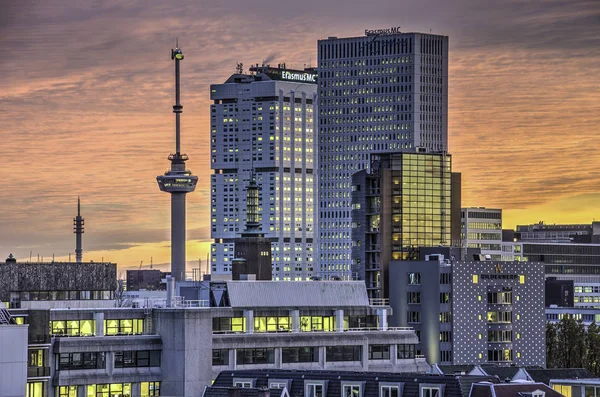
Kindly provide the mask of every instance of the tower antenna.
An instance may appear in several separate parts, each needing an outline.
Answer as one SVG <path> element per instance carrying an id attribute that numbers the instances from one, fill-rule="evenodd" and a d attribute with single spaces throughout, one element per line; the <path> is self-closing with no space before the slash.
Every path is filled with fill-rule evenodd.
<path id="1" fill-rule="evenodd" d="M 170 154 L 168 158 L 171 163 L 171 168 L 163 175 L 158 176 L 157 180 L 160 190 L 171 194 L 171 275 L 177 281 L 184 281 L 186 269 L 186 194 L 194 191 L 199 177 L 192 175 L 191 171 L 185 169 L 185 163 L 188 159 L 187 155 L 181 153 L 180 136 L 180 120 L 183 107 L 180 102 L 180 64 L 184 57 L 177 38 L 176 43 L 176 48 L 171 50 L 171 59 L 175 61 L 175 105 L 172 106 L 176 117 L 175 122 L 176 147 L 175 153 Z"/>
<path id="2" fill-rule="evenodd" d="M 73 219 L 74 231 L 76 235 L 76 247 L 75 251 L 76 257 L 76 263 L 82 263 L 82 235 L 84 232 L 84 219 L 81 215 L 80 197 L 78 195 L 77 210 L 77 216 Z"/>

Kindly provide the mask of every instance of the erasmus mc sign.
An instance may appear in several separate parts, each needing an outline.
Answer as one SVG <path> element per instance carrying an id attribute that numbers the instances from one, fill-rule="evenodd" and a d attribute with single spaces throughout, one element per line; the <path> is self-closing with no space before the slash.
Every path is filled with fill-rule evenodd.
<path id="1" fill-rule="evenodd" d="M 400 26 L 396 27 L 393 27 L 385 29 L 368 30 L 367 28 L 365 31 L 365 35 L 367 36 L 382 35 L 388 35 L 399 34 L 401 33 Z"/>
<path id="2" fill-rule="evenodd" d="M 315 83 L 317 78 L 317 74 L 309 73 L 301 73 L 285 71 L 282 71 L 281 76 L 282 79 L 285 80 Z"/>

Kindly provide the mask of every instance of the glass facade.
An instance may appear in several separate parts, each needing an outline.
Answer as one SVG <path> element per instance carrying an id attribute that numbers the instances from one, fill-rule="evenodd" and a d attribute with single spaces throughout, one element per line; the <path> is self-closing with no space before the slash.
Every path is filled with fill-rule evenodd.
<path id="1" fill-rule="evenodd" d="M 451 162 L 450 156 L 419 154 L 403 154 L 402 159 L 402 172 L 396 172 L 393 178 L 392 203 L 392 225 L 394 229 L 399 228 L 400 232 L 392 234 L 393 246 L 392 255 L 394 259 L 408 259 L 412 247 L 447 245 L 450 243 L 450 226 Z M 402 246 L 397 246 L 400 241 Z"/>
<path id="2" fill-rule="evenodd" d="M 359 279 L 365 280 L 370 298 L 388 298 L 386 282 L 388 264 L 390 260 L 416 260 L 419 256 L 418 247 L 447 246 L 451 244 L 451 224 L 452 186 L 451 155 L 438 153 L 394 153 L 372 155 L 372 168 L 370 172 L 364 171 L 354 174 L 352 181 L 352 269 Z"/>

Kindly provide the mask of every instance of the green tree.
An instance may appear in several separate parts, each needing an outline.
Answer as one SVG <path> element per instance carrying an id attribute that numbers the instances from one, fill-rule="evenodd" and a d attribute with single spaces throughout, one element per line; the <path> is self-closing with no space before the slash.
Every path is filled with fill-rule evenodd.
<path id="1" fill-rule="evenodd" d="M 600 327 L 598 327 L 594 321 L 588 328 L 586 336 L 587 354 L 587 362 L 586 368 L 596 376 L 600 376 Z"/>
<path id="2" fill-rule="evenodd" d="M 546 368 L 557 368 L 559 365 L 558 338 L 558 325 L 548 322 L 546 325 Z"/>

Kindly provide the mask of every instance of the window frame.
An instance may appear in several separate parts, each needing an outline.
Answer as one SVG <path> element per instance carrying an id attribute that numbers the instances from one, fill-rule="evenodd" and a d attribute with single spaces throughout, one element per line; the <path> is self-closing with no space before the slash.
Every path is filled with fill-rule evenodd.
<path id="1" fill-rule="evenodd" d="M 397 394 L 395 397 L 402 397 L 404 384 L 402 383 L 401 383 L 380 382 L 379 385 L 379 397 L 393 397 L 391 393 L 391 389 L 393 388 L 397 389 Z M 390 393 L 386 396 L 383 392 L 384 388 L 390 389 Z"/>

